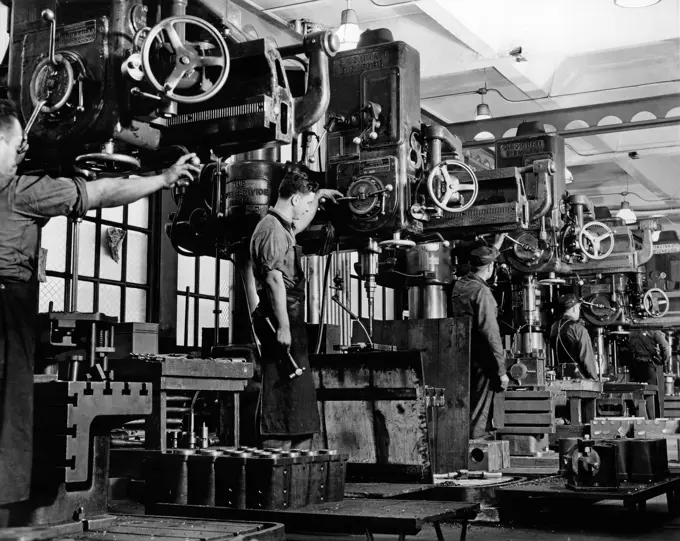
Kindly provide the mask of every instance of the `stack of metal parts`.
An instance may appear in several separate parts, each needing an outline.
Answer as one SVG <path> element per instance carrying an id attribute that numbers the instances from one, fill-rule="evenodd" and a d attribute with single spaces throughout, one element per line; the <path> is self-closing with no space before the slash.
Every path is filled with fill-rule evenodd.
<path id="1" fill-rule="evenodd" d="M 348 455 L 332 450 L 315 451 L 270 449 L 213 447 L 206 449 L 176 449 L 158 455 L 147 461 L 145 476 L 149 503 L 164 503 L 227 507 L 239 509 L 257 509 L 276 510 L 303 507 L 313 504 L 343 500 L 346 468 Z"/>

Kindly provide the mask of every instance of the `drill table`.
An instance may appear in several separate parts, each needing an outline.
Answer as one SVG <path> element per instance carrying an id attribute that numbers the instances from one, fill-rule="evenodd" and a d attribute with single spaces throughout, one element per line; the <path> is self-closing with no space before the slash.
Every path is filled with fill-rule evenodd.
<path id="1" fill-rule="evenodd" d="M 564 502 L 569 500 L 594 503 L 605 500 L 620 500 L 629 511 L 646 513 L 646 502 L 654 497 L 666 494 L 669 514 L 673 515 L 678 513 L 680 500 L 680 476 L 670 476 L 663 480 L 652 483 L 636 483 L 622 482 L 618 488 L 609 488 L 581 490 L 571 489 L 565 486 L 564 478 L 560 476 L 553 476 L 523 484 L 497 488 L 496 493 L 499 503 L 501 523 L 507 521 L 516 512 L 527 513 L 533 503 Z"/>
<path id="2" fill-rule="evenodd" d="M 438 541 L 445 541 L 440 522 L 461 522 L 460 541 L 465 541 L 467 532 L 468 521 L 475 518 L 480 509 L 480 503 L 471 503 L 405 500 L 381 499 L 366 499 L 348 500 L 310 505 L 306 507 L 286 510 L 261 510 L 167 504 L 156 504 L 147 511 L 168 516 L 197 518 L 204 519 L 256 521 L 283 523 L 287 532 L 309 532 L 329 534 L 334 533 L 357 535 L 366 535 L 368 541 L 373 541 L 373 534 L 389 534 L 398 535 L 400 541 L 404 541 L 407 535 L 416 535 L 427 522 L 434 526 Z"/>
<path id="3" fill-rule="evenodd" d="M 40 540 L 69 541 L 176 541 L 182 539 L 189 541 L 277 541 L 285 541 L 285 535 L 283 525 L 269 523 L 202 520 L 148 516 L 108 515 L 83 521 L 54 525 L 0 529 L 0 541 L 36 541 Z"/>

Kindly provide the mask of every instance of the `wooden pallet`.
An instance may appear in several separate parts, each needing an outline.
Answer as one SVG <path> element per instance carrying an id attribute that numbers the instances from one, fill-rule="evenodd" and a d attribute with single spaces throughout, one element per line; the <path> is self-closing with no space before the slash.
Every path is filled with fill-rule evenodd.
<path id="1" fill-rule="evenodd" d="M 664 396 L 664 417 L 671 418 L 680 418 L 680 396 Z"/>
<path id="2" fill-rule="evenodd" d="M 524 391 L 507 391 L 501 395 L 502 399 L 495 403 L 504 411 L 502 419 L 495 415 L 494 419 L 500 426 L 498 434 L 550 434 L 555 432 L 555 418 L 553 398 L 549 390 L 532 391 L 528 390 Z"/>

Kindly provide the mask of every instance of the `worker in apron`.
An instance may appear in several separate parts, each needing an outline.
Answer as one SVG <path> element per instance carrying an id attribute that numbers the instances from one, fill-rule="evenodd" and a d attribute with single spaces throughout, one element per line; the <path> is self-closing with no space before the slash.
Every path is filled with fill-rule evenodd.
<path id="1" fill-rule="evenodd" d="M 650 330 L 636 329 L 631 331 L 628 340 L 633 357 L 633 363 L 631 367 L 631 379 L 636 382 L 659 386 L 656 396 L 648 396 L 647 401 L 647 412 L 649 420 L 659 416 L 663 416 L 664 396 L 664 364 L 669 362 L 671 357 L 671 350 L 663 333 L 659 330 Z M 655 416 L 655 411 L 659 414 Z"/>
<path id="2" fill-rule="evenodd" d="M 495 246 L 482 246 L 470 251 L 470 272 L 454 284 L 452 295 L 452 316 L 457 317 L 466 316 L 471 319 L 470 399 L 470 423 L 469 438 L 474 439 L 484 438 L 492 429 L 492 409 L 495 393 L 505 391 L 510 380 L 507 374 L 505 356 L 497 319 L 497 304 L 487 281 L 493 276 L 496 260 L 500 254 L 499 249 Z M 495 242 L 500 247 L 504 236 Z"/>
<path id="3" fill-rule="evenodd" d="M 313 434 L 319 431 L 319 420 L 314 383 L 308 361 L 308 340 L 304 317 L 305 295 L 305 279 L 301 264 L 301 248 L 296 245 L 295 234 L 305 229 L 316 215 L 321 198 L 332 200 L 342 194 L 334 190 L 318 190 L 304 172 L 294 166 L 289 166 L 279 188 L 277 203 L 258 224 L 251 238 L 250 251 L 259 299 L 259 304 L 253 315 L 253 325 L 261 347 L 261 368 L 262 378 L 258 414 L 260 444 L 263 448 L 300 449 L 311 449 Z"/>

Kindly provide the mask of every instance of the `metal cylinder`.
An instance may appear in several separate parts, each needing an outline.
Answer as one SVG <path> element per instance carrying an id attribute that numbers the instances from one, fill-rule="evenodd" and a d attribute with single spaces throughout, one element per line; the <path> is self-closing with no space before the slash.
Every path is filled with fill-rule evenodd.
<path id="1" fill-rule="evenodd" d="M 672 396 L 674 395 L 674 391 L 675 375 L 671 374 L 666 374 L 664 377 L 665 390 L 664 394 L 666 395 L 664 396 Z"/>
<path id="2" fill-rule="evenodd" d="M 529 354 L 538 350 L 546 350 L 545 342 L 545 338 L 543 334 L 538 332 L 527 332 L 525 333 L 521 333 L 520 337 L 521 339 L 521 348 L 520 352 L 524 354 Z"/>
<path id="3" fill-rule="evenodd" d="M 307 316 L 306 321 L 310 324 L 320 324 L 320 318 L 321 301 L 323 296 L 323 278 L 324 260 L 322 256 L 314 255 L 306 257 L 307 265 L 307 270 L 306 274 L 307 282 Z"/>
<path id="4" fill-rule="evenodd" d="M 438 285 L 427 285 L 423 286 L 414 286 L 408 289 L 408 297 L 409 319 L 438 319 L 446 317 L 447 307 L 446 296 L 444 286 Z"/>
<path id="5" fill-rule="evenodd" d="M 202 449 L 195 455 L 188 458 L 188 503 L 195 505 L 215 506 L 215 492 L 216 488 L 215 481 L 215 463 L 221 452 L 216 450 Z"/>

